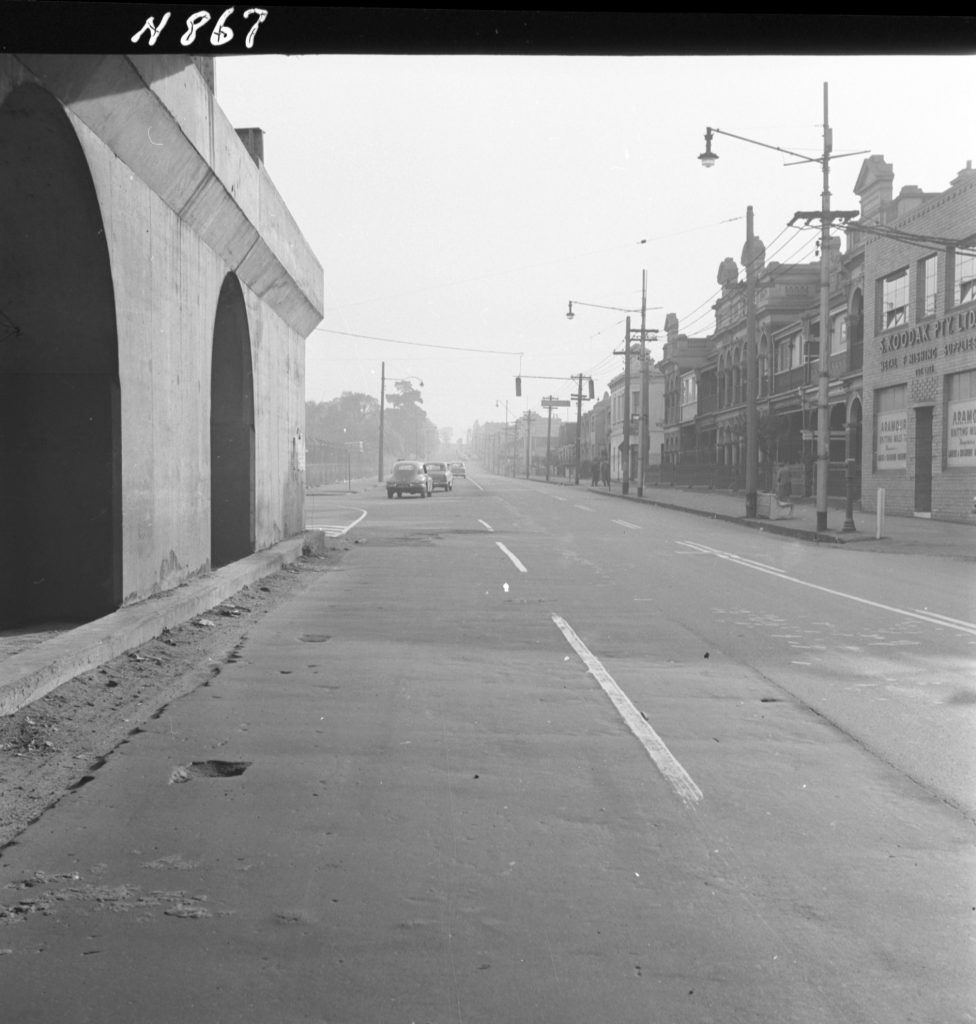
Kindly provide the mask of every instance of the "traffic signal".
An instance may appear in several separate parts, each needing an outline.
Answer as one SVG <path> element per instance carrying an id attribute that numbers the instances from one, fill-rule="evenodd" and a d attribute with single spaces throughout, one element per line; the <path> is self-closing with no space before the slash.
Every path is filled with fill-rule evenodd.
<path id="1" fill-rule="evenodd" d="M 595 398 L 594 382 L 592 378 L 590 378 L 588 383 L 589 397 L 591 399 Z"/>
<path id="2" fill-rule="evenodd" d="M 517 397 L 521 397 L 521 377 L 517 376 L 515 379 L 515 393 Z"/>

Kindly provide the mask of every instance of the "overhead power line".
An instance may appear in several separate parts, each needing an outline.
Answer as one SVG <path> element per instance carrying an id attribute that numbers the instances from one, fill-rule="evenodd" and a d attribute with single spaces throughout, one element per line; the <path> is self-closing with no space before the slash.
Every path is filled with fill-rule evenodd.
<path id="1" fill-rule="evenodd" d="M 477 354 L 491 354 L 513 356 L 523 356 L 524 352 L 516 351 L 490 350 L 428 343 L 414 342 L 404 340 L 387 338 L 325 328 L 313 328 L 315 332 L 327 333 L 367 340 L 371 340 L 414 347 L 423 347 Z"/>

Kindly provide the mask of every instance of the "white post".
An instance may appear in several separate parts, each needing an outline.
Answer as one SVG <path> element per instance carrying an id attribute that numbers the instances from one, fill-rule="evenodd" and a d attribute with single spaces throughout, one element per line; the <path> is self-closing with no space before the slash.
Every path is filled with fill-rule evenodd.
<path id="1" fill-rule="evenodd" d="M 885 507 L 885 499 L 886 493 L 884 488 L 879 488 L 877 492 L 876 511 L 876 539 L 881 539 L 884 531 Z"/>

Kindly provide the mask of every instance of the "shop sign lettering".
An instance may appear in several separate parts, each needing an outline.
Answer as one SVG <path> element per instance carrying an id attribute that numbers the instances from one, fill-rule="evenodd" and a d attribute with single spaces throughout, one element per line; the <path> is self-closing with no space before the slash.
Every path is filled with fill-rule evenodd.
<path id="1" fill-rule="evenodd" d="M 976 399 L 947 403 L 947 467 L 969 467 L 976 466 Z"/>
<path id="2" fill-rule="evenodd" d="M 976 327 L 976 308 L 974 308 L 888 334 L 882 337 L 879 342 L 881 354 L 886 356 L 916 347 L 942 341 L 944 354 L 951 355 L 959 351 L 971 351 L 976 345 L 976 338 L 948 341 L 951 336 Z M 882 365 L 882 369 L 894 368 L 885 360 Z"/>
<path id="3" fill-rule="evenodd" d="M 907 465 L 907 416 L 904 410 L 878 415 L 877 470 L 905 469 Z"/>

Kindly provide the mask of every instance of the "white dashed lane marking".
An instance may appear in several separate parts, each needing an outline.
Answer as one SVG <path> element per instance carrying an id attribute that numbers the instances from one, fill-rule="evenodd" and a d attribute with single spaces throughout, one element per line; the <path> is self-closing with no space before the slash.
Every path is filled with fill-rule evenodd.
<path id="1" fill-rule="evenodd" d="M 624 721 L 641 743 L 662 774 L 685 804 L 695 804 L 704 797 L 701 790 L 667 747 L 646 719 L 637 709 L 608 672 L 590 651 L 568 623 L 557 614 L 553 614 L 552 619 L 617 709 Z"/>
<path id="2" fill-rule="evenodd" d="M 496 544 L 499 548 L 512 562 L 519 572 L 526 573 L 527 569 L 515 555 L 501 542 L 496 542 Z"/>

